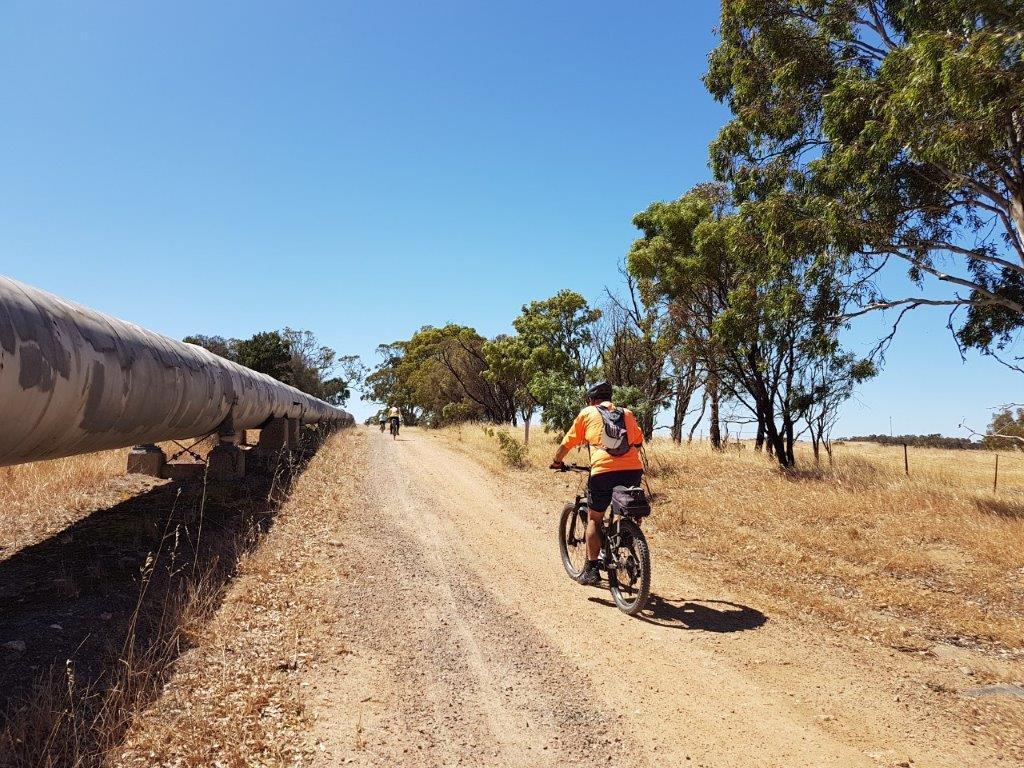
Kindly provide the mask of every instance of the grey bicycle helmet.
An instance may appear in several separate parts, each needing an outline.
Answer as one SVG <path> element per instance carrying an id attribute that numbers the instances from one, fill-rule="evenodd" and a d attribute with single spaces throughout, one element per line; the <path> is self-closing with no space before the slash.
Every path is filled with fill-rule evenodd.
<path id="1" fill-rule="evenodd" d="M 612 396 L 612 385 L 606 381 L 600 381 L 590 386 L 587 390 L 587 397 L 591 400 L 600 400 L 602 401 L 611 400 Z"/>

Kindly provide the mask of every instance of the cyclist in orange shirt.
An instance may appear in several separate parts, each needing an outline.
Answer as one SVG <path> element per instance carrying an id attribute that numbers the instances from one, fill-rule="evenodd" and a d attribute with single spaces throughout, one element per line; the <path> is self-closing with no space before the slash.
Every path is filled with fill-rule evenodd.
<path id="1" fill-rule="evenodd" d="M 625 408 L 618 408 L 611 402 L 612 386 L 603 380 L 587 390 L 588 405 L 579 413 L 556 453 L 550 468 L 561 469 L 566 454 L 573 448 L 585 444 L 591 448 L 591 470 L 588 482 L 589 519 L 586 531 L 587 563 L 578 580 L 583 585 L 594 585 L 600 582 L 598 563 L 601 544 L 598 526 L 611 501 L 613 487 L 619 486 L 639 486 L 642 480 L 643 466 L 638 449 L 643 445 L 643 434 L 632 412 Z"/>

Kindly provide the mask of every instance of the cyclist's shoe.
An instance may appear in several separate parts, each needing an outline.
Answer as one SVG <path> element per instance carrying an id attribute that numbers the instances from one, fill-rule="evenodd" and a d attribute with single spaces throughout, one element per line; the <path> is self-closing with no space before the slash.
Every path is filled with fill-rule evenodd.
<path id="1" fill-rule="evenodd" d="M 598 561 L 588 561 L 577 579 L 580 584 L 586 586 L 595 586 L 599 584 L 601 580 L 598 564 Z"/>

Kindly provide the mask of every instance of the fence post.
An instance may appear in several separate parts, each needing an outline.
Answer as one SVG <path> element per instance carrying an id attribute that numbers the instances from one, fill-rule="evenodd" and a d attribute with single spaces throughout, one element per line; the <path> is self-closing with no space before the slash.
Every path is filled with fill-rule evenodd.
<path id="1" fill-rule="evenodd" d="M 998 479 L 999 458 L 999 454 L 997 452 L 995 459 L 995 468 L 993 486 L 993 493 L 997 493 Z"/>
<path id="2" fill-rule="evenodd" d="M 904 453 L 905 474 L 909 477 L 909 469 L 908 452 L 908 448 L 907 443 L 903 443 Z"/>

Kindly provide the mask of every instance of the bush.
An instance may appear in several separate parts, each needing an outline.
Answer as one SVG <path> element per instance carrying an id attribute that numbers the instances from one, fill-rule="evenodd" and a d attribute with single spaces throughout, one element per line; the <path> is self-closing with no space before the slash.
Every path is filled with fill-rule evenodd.
<path id="1" fill-rule="evenodd" d="M 506 432 L 502 431 L 492 432 L 498 440 L 500 453 L 504 461 L 508 466 L 519 469 L 526 467 L 527 448 L 515 438 Z"/>

